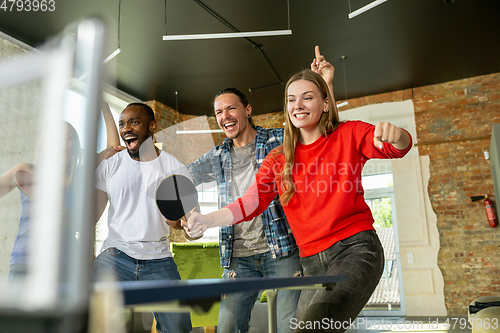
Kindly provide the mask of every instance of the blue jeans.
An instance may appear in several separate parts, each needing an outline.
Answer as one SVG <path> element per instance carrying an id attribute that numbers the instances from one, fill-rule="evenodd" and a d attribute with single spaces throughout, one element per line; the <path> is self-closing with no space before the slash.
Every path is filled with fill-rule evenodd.
<path id="1" fill-rule="evenodd" d="M 26 277 L 28 270 L 28 266 L 25 264 L 11 264 L 10 266 L 10 270 L 8 278 L 8 280 L 22 279 Z"/>
<path id="2" fill-rule="evenodd" d="M 299 261 L 298 252 L 283 258 L 272 258 L 270 252 L 244 257 L 233 257 L 229 268 L 224 269 L 223 278 L 227 279 L 236 278 L 284 277 L 289 277 L 298 275 L 302 275 L 302 269 Z M 251 313 L 258 296 L 259 292 L 234 293 L 224 295 L 221 300 L 218 323 L 218 332 L 223 333 L 248 332 Z M 290 328 L 290 321 L 295 315 L 298 302 L 300 295 L 300 290 L 279 290 L 277 294 L 277 310 L 278 332 L 282 333 L 289 332 L 293 332 Z"/>
<path id="3" fill-rule="evenodd" d="M 25 279 L 28 274 L 28 265 L 26 264 L 12 264 L 8 267 L 10 267 L 10 273 L 9 271 L 8 281 Z M 70 272 L 72 268 L 70 265 L 59 265 L 59 270 L 58 272 L 60 281 L 62 282 L 66 282 L 68 281 Z"/>
<path id="4" fill-rule="evenodd" d="M 301 263 L 303 267 L 305 276 L 318 275 L 346 275 L 349 279 L 339 283 L 330 291 L 322 289 L 318 290 L 304 290 L 301 295 L 297 312 L 296 324 L 291 325 L 297 329 L 293 332 L 343 332 L 348 328 L 350 320 L 354 320 L 367 302 L 378 284 L 384 268 L 384 255 L 382 246 L 375 231 L 363 231 L 336 243 L 329 248 L 315 255 L 301 258 Z M 309 329 L 305 328 L 307 322 L 313 322 L 328 323 L 315 329 Z"/>
<path id="5" fill-rule="evenodd" d="M 175 261 L 171 258 L 166 258 L 151 260 L 138 260 L 130 257 L 121 251 L 115 248 L 108 248 L 97 256 L 93 264 L 92 272 L 94 281 L 102 281 L 108 279 L 110 275 L 121 281 L 171 280 L 181 280 Z M 189 313 L 160 313 L 152 312 L 157 322 L 156 329 L 161 333 L 168 333 L 191 332 L 192 328 L 191 321 Z"/>

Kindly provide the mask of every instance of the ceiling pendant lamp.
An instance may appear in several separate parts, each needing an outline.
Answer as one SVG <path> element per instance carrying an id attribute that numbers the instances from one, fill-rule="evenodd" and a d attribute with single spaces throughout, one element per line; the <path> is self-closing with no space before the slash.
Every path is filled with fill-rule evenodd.
<path id="1" fill-rule="evenodd" d="M 163 40 L 194 40 L 209 39 L 232 38 L 240 38 L 257 37 L 272 36 L 291 35 L 292 31 L 290 28 L 290 19 L 289 0 L 287 0 L 288 20 L 288 29 L 284 30 L 261 31 L 247 32 L 218 33 L 198 34 L 169 35 L 167 33 L 167 0 L 165 0 L 165 35 L 163 36 Z"/>
<path id="2" fill-rule="evenodd" d="M 345 101 L 340 103 L 336 105 L 338 109 L 339 108 L 348 105 L 347 94 L 346 76 L 345 63 L 345 56 L 342 56 L 343 64 L 343 71 L 344 81 L 345 97 Z"/>
<path id="3" fill-rule="evenodd" d="M 119 54 L 121 53 L 120 42 L 120 27 L 121 7 L 121 0 L 119 0 L 118 17 L 118 31 L 117 36 L 118 44 L 118 48 L 114 51 L 107 57 L 103 60 L 103 65 L 107 63 Z M 82 81 L 87 77 L 88 73 L 84 73 L 84 74 L 79 77 L 79 78 L 75 80 L 70 84 L 70 88 L 72 88 Z"/>
<path id="4" fill-rule="evenodd" d="M 358 9 L 353 12 L 351 12 L 350 0 L 349 1 L 349 9 L 350 13 L 348 15 L 349 19 L 351 19 L 356 16 L 367 11 L 372 8 L 381 4 L 388 0 L 377 0 L 370 3 Z"/>

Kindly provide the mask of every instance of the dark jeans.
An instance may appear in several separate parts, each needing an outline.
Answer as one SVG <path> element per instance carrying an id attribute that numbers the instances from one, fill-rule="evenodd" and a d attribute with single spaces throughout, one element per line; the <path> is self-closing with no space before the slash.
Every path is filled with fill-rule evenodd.
<path id="1" fill-rule="evenodd" d="M 93 264 L 93 277 L 94 281 L 104 281 L 109 279 L 111 275 L 119 281 L 135 281 L 158 280 L 179 280 L 181 279 L 174 261 L 171 257 L 151 260 L 140 260 L 132 258 L 116 248 L 108 248 L 97 256 Z M 157 322 L 156 328 L 159 333 L 187 333 L 192 331 L 190 313 L 162 313 L 152 312 Z"/>
<path id="2" fill-rule="evenodd" d="M 330 291 L 322 289 L 318 290 L 302 290 L 297 311 L 297 321 L 290 323 L 296 332 L 344 332 L 355 319 L 369 299 L 378 284 L 384 268 L 384 255 L 382 246 L 375 231 L 364 231 L 336 243 L 329 248 L 315 255 L 301 258 L 301 262 L 305 276 L 320 275 L 346 275 L 349 279 L 339 283 Z"/>
<path id="3" fill-rule="evenodd" d="M 299 261 L 298 250 L 293 254 L 283 258 L 272 258 L 269 251 L 266 253 L 244 257 L 233 257 L 229 268 L 224 268 L 223 278 L 227 279 L 271 277 L 289 277 L 302 275 L 302 269 Z M 259 291 L 254 292 L 236 293 L 227 294 L 221 299 L 218 326 L 218 333 L 244 333 L 248 332 L 251 312 L 257 299 Z M 290 329 L 290 321 L 295 316 L 300 294 L 300 290 L 279 290 L 277 296 L 277 328 L 278 333 L 290 333 L 294 331 Z"/>

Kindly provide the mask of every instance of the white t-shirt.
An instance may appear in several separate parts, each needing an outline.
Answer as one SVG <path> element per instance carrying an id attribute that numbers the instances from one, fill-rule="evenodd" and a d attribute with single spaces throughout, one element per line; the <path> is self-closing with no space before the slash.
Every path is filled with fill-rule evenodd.
<path id="1" fill-rule="evenodd" d="M 190 173 L 184 165 L 171 155 L 162 151 L 158 157 L 152 161 L 146 162 L 135 161 L 129 155 L 126 149 L 103 161 L 96 168 L 96 188 L 107 193 L 109 202 L 108 221 L 109 234 L 102 246 L 101 251 L 111 247 L 115 247 L 133 258 L 142 260 L 157 259 L 172 256 L 169 247 L 168 237 L 170 230 L 156 204 L 155 196 L 157 188 L 163 179 L 173 174 L 181 174 L 192 180 Z"/>

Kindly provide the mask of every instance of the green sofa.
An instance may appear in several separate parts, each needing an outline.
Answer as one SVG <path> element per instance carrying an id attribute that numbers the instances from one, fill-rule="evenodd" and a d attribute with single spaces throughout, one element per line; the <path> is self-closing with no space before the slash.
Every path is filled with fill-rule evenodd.
<path id="1" fill-rule="evenodd" d="M 209 242 L 205 243 L 195 242 L 178 243 L 172 242 L 170 246 L 173 257 L 178 267 L 179 272 L 182 279 L 194 279 L 217 278 L 222 278 L 223 269 L 220 265 L 219 254 L 219 246 L 218 242 Z M 216 302 L 207 313 L 198 313 L 191 310 L 191 318 L 193 327 L 217 326 L 219 310 L 219 302 Z"/>

